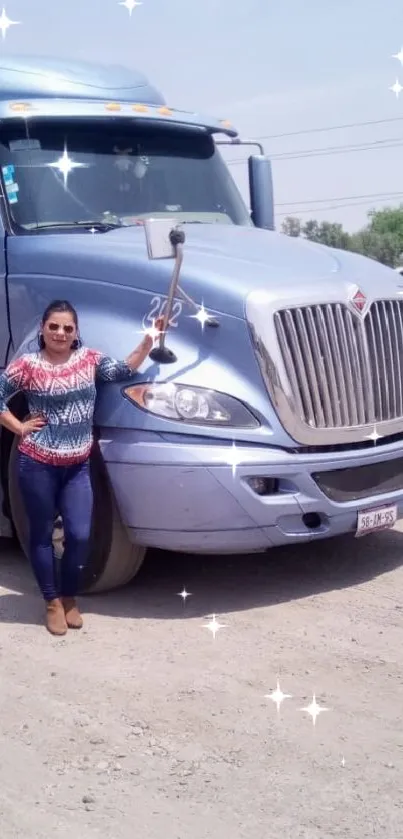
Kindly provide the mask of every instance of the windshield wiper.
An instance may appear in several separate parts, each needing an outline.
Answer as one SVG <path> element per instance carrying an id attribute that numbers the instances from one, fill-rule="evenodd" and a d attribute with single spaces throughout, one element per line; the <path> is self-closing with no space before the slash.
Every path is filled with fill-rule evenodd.
<path id="1" fill-rule="evenodd" d="M 78 221 L 60 222 L 40 223 L 34 228 L 32 228 L 33 231 L 46 229 L 69 228 L 73 229 L 77 227 L 103 232 L 125 226 L 122 222 L 118 221 L 88 220 L 76 220 Z"/>

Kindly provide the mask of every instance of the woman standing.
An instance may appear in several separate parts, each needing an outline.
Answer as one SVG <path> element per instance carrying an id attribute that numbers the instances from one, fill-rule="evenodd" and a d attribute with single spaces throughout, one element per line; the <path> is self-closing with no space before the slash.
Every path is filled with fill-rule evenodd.
<path id="1" fill-rule="evenodd" d="M 18 480 L 30 528 L 30 557 L 33 570 L 47 608 L 46 627 L 53 635 L 65 635 L 68 628 L 79 629 L 84 624 L 75 600 L 78 590 L 80 573 L 88 560 L 93 500 L 89 466 L 89 459 L 93 443 L 93 419 L 96 395 L 96 380 L 111 382 L 123 381 L 131 377 L 148 355 L 153 345 L 153 339 L 147 335 L 138 347 L 123 361 L 117 361 L 97 351 L 83 347 L 80 340 L 77 313 L 69 301 L 53 301 L 43 314 L 39 336 L 39 352 L 22 356 L 10 363 L 0 378 L 0 423 L 20 438 L 18 456 Z M 58 513 L 63 517 L 65 548 L 61 566 L 60 590 L 56 582 L 52 538 L 55 518 Z M 20 422 L 7 407 L 8 400 L 18 392 L 23 392 L 27 398 L 30 416 L 25 422 Z M 162 330 L 162 318 L 156 321 L 156 329 Z"/>

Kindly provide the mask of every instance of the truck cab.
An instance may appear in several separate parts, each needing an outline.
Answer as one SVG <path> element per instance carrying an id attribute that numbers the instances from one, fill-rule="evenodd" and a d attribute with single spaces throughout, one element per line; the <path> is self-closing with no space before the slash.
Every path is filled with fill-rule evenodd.
<path id="1" fill-rule="evenodd" d="M 135 576 L 149 548 L 208 554 L 264 552 L 277 545 L 321 539 L 343 533 L 359 535 L 393 525 L 403 510 L 403 385 L 402 300 L 395 272 L 371 260 L 275 233 L 270 163 L 261 153 L 249 157 L 251 212 L 246 206 L 221 156 L 219 138 L 239 144 L 237 132 L 228 122 L 172 109 L 142 75 L 121 68 L 3 57 L 0 96 L 1 133 L 0 366 L 4 368 L 13 357 L 36 350 L 40 316 L 52 298 L 67 299 L 77 308 L 84 344 L 123 359 L 166 307 L 173 260 L 149 260 L 144 226 L 148 219 L 174 219 L 186 236 L 180 282 L 187 296 L 177 295 L 173 302 L 166 339 L 172 352 L 170 365 L 149 358 L 129 383 L 100 387 L 96 410 L 96 441 L 91 462 L 95 500 L 90 562 L 82 582 L 82 591 L 100 591 L 124 584 Z M 16 439 L 2 429 L 0 451 L 3 512 L 27 552 L 27 527 L 15 474 Z M 19 394 L 8 406 L 21 418 L 27 408 Z"/>

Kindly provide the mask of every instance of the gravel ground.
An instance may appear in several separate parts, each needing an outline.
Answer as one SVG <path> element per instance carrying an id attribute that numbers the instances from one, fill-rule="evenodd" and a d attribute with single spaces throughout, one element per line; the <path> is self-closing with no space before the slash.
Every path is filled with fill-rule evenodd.
<path id="1" fill-rule="evenodd" d="M 399 839 L 403 834 L 403 602 L 403 532 L 396 530 L 359 540 L 345 538 L 243 558 L 199 558 L 152 554 L 133 585 L 114 594 L 82 599 L 86 629 L 55 640 L 42 627 L 42 607 L 24 560 L 5 543 L 0 549 L 1 758 L 0 763 L 0 839 L 134 839 L 327 839 L 331 837 Z M 315 692 L 318 704 L 327 708 L 315 721 L 300 709 L 309 705 Z M 288 697 L 278 710 L 267 695 L 276 688 L 277 680 Z M 205 626 L 213 612 L 222 625 L 215 638 Z M 192 594 L 185 603 L 176 595 L 185 586 Z"/>

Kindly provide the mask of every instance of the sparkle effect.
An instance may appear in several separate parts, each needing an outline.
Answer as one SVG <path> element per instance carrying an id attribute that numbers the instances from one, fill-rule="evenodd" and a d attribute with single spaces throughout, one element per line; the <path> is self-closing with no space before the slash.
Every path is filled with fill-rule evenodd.
<path id="1" fill-rule="evenodd" d="M 69 158 L 68 154 L 67 147 L 65 147 L 62 157 L 52 163 L 46 165 L 49 167 L 56 169 L 63 175 L 64 185 L 65 189 L 67 188 L 68 176 L 74 169 L 79 168 L 86 168 L 86 164 L 75 162 Z"/>
<path id="2" fill-rule="evenodd" d="M 231 448 L 231 454 L 228 458 L 227 462 L 232 468 L 232 474 L 235 479 L 237 466 L 239 466 L 242 461 L 242 455 L 238 451 L 234 441 Z"/>
<path id="3" fill-rule="evenodd" d="M 292 698 L 292 696 L 288 694 L 283 693 L 280 687 L 279 681 L 277 681 L 277 685 L 276 690 L 265 696 L 265 698 L 272 700 L 276 704 L 277 712 L 279 712 L 281 704 L 284 700 L 288 698 Z"/>
<path id="4" fill-rule="evenodd" d="M 20 25 L 20 22 L 13 21 L 8 18 L 4 7 L 2 13 L 0 17 L 0 28 L 2 35 L 3 41 L 5 38 L 8 30 L 10 26 L 15 25 Z"/>
<path id="5" fill-rule="evenodd" d="M 394 84 L 394 85 L 389 88 L 391 91 L 395 93 L 396 97 L 397 98 L 398 98 L 403 89 L 398 79 L 397 78 Z"/>
<path id="6" fill-rule="evenodd" d="M 221 454 L 212 459 L 222 462 L 224 462 L 232 467 L 232 473 L 234 479 L 236 475 L 236 470 L 239 465 L 245 460 L 245 456 L 238 450 L 235 442 L 233 442 L 229 454 L 226 453 L 225 455 Z M 255 453 L 256 460 L 259 460 L 261 457 L 260 453 Z M 248 462 L 253 461 L 253 457 L 251 457 L 248 451 Z"/>
<path id="7" fill-rule="evenodd" d="M 211 616 L 207 616 L 207 617 L 211 617 L 211 619 L 208 624 L 203 625 L 203 628 L 207 628 L 212 633 L 214 640 L 217 633 L 220 629 L 225 627 L 228 626 L 224 624 L 220 624 L 216 619 L 216 614 L 212 614 Z"/>
<path id="8" fill-rule="evenodd" d="M 392 57 L 397 59 L 402 65 L 403 67 L 403 45 L 398 53 L 393 55 Z"/>
<path id="9" fill-rule="evenodd" d="M 131 18 L 132 14 L 132 13 L 135 8 L 142 5 L 142 3 L 137 0 L 122 0 L 124 1 L 119 3 L 119 4 L 127 9 Z"/>
<path id="10" fill-rule="evenodd" d="M 203 332 L 206 323 L 209 321 L 210 317 L 208 313 L 204 307 L 203 301 L 199 310 L 196 315 L 191 315 L 190 317 L 197 320 L 200 324 Z"/>
<path id="11" fill-rule="evenodd" d="M 303 712 L 307 713 L 311 716 L 314 727 L 315 726 L 317 718 L 321 712 L 327 711 L 330 709 L 323 707 L 319 706 L 316 701 L 316 697 L 313 693 L 313 699 L 309 706 L 299 709 Z"/>
<path id="12" fill-rule="evenodd" d="M 155 324 L 156 324 L 155 319 L 153 319 L 152 322 L 152 326 L 150 327 L 143 327 L 141 331 L 142 335 L 151 337 L 153 341 L 156 341 L 161 334 L 164 334 L 164 332 L 158 329 Z"/>
<path id="13" fill-rule="evenodd" d="M 383 437 L 383 435 L 378 433 L 377 429 L 376 424 L 374 424 L 374 428 L 371 434 L 366 436 L 366 439 L 370 440 L 374 442 L 374 445 L 376 445 L 377 441 Z"/>
<path id="14" fill-rule="evenodd" d="M 182 591 L 183 592 L 178 593 L 177 592 L 178 596 L 182 597 L 183 601 L 184 605 L 185 604 L 187 597 L 192 596 L 191 593 L 187 592 L 185 586 Z"/>

